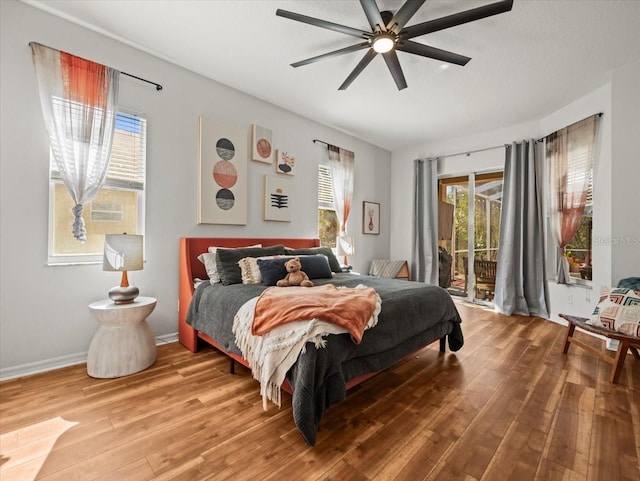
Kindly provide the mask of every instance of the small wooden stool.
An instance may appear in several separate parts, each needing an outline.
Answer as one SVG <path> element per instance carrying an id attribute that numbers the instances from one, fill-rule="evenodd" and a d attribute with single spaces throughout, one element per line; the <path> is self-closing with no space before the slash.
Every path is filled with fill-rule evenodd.
<path id="1" fill-rule="evenodd" d="M 570 315 L 560 314 L 559 316 L 563 318 L 569 322 L 563 352 L 567 354 L 570 344 L 574 344 L 590 352 L 612 366 L 609 381 L 612 383 L 617 383 L 626 357 L 627 351 L 630 350 L 635 358 L 640 360 L 640 353 L 637 351 L 640 346 L 640 338 L 623 334 L 601 327 L 590 325 L 585 322 L 589 319 Z M 588 344 L 584 343 L 573 337 L 576 326 L 587 331 L 612 339 L 619 341 L 618 348 L 615 357 L 610 357 L 604 352 L 598 350 Z"/>

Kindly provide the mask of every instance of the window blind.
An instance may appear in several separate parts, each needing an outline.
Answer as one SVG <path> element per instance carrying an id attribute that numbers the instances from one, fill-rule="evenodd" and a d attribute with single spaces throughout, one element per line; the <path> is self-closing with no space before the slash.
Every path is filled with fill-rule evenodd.
<path id="1" fill-rule="evenodd" d="M 146 147 L 146 118 L 133 114 L 117 112 L 114 135 L 107 174 L 104 187 L 116 188 L 130 190 L 144 190 Z M 55 180 L 63 180 L 57 171 L 51 155 L 51 178 Z"/>
<path id="2" fill-rule="evenodd" d="M 320 209 L 331 210 L 335 210 L 335 207 L 333 193 L 331 172 L 330 167 L 327 165 L 320 164 L 318 168 L 318 206 Z"/>
<path id="3" fill-rule="evenodd" d="M 588 177 L 587 182 L 587 188 L 585 208 L 583 215 L 592 215 L 593 203 L 593 167 L 592 163 L 593 151 L 593 146 L 588 135 L 584 128 L 579 128 L 572 129 L 569 126 L 569 137 L 567 159 L 567 193 L 571 193 L 584 184 L 585 177 Z"/>

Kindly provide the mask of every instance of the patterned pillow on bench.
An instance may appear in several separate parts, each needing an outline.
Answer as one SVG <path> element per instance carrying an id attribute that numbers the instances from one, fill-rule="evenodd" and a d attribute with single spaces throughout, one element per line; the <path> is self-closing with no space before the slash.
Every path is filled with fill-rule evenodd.
<path id="1" fill-rule="evenodd" d="M 626 335 L 640 337 L 640 291 L 625 288 L 603 287 L 598 303 L 591 317 L 587 322 L 588 324 L 613 330 Z"/>

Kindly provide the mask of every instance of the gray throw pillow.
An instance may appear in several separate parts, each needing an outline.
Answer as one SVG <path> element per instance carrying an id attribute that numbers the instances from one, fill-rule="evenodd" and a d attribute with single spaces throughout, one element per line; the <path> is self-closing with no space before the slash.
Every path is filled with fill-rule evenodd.
<path id="1" fill-rule="evenodd" d="M 257 248 L 237 248 L 233 249 L 219 248 L 216 251 L 216 260 L 217 270 L 223 285 L 229 285 L 242 283 L 242 273 L 238 262 L 245 257 L 259 257 L 285 254 L 285 249 L 283 245 Z"/>

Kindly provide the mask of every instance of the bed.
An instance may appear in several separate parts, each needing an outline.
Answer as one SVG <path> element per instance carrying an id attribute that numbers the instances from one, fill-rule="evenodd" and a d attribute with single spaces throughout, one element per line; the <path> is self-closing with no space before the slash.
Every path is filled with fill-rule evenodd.
<path id="1" fill-rule="evenodd" d="M 315 445 L 317 431 L 322 418 L 327 409 L 345 398 L 348 389 L 396 363 L 406 356 L 436 341 L 440 342 L 440 350 L 444 352 L 447 341 L 451 351 L 458 351 L 464 344 L 460 317 L 450 295 L 439 287 L 411 281 L 364 276 L 348 273 L 335 273 L 331 279 L 313 279 L 315 285 L 333 284 L 337 286 L 352 287 L 363 285 L 374 288 L 382 300 L 382 309 L 375 327 L 364 332 L 361 344 L 355 344 L 348 334 L 330 335 L 325 348 L 307 348 L 287 373 L 283 388 L 291 393 L 294 421 L 304 440 L 311 446 Z M 193 352 L 197 351 L 199 342 L 206 342 L 231 358 L 233 371 L 233 361 L 249 366 L 236 344 L 232 331 L 233 317 L 245 302 L 259 295 L 266 287 L 260 284 L 213 284 L 209 282 L 204 264 L 197 259 L 199 255 L 206 252 L 210 246 L 234 248 L 260 244 L 264 247 L 282 245 L 295 249 L 319 248 L 319 239 L 251 238 L 182 238 L 180 242 L 179 291 L 179 342 Z M 207 280 L 194 287 L 194 279 Z"/>

